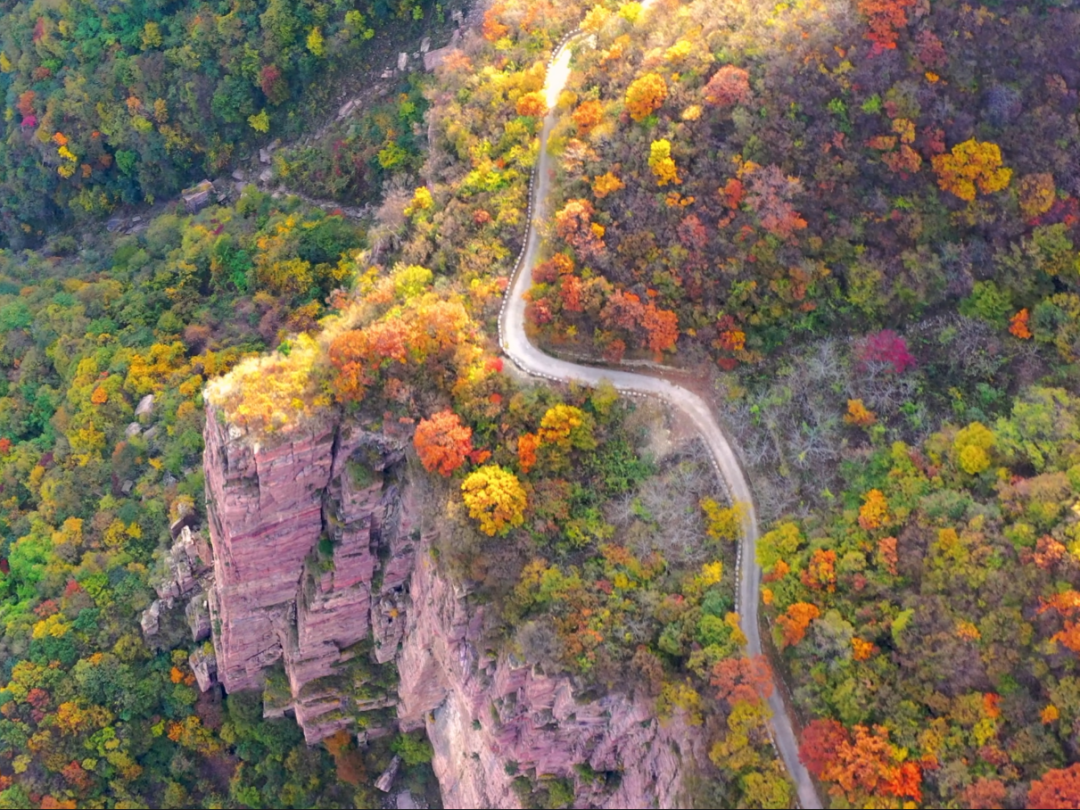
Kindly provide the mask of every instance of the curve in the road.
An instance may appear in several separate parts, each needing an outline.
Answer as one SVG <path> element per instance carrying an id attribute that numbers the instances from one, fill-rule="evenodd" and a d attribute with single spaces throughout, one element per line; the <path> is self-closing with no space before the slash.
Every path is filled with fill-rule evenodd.
<path id="1" fill-rule="evenodd" d="M 755 559 L 755 546 L 759 532 L 751 491 L 734 451 L 707 403 L 693 392 L 660 378 L 620 370 L 583 366 L 546 355 L 530 342 L 525 331 L 525 295 L 531 284 L 532 270 L 539 256 L 541 236 L 536 223 L 546 218 L 545 206 L 551 184 L 550 161 L 547 149 L 548 138 L 555 121 L 555 104 L 569 76 L 570 46 L 577 34 L 568 37 L 555 52 L 549 65 L 545 90 L 550 111 L 543 122 L 538 160 L 534 169 L 527 213 L 527 235 L 498 318 L 502 350 L 521 370 L 536 377 L 565 382 L 572 381 L 593 387 L 606 379 L 622 392 L 632 395 L 658 397 L 684 413 L 700 432 L 728 489 L 731 499 L 746 506 L 737 564 L 738 575 L 737 608 L 748 643 L 747 654 L 754 656 L 762 653 L 758 616 L 761 570 Z M 798 746 L 790 716 L 779 691 L 774 688 L 768 702 L 772 712 L 771 733 L 773 741 L 796 786 L 799 802 L 803 808 L 822 808 L 810 776 L 798 758 Z"/>

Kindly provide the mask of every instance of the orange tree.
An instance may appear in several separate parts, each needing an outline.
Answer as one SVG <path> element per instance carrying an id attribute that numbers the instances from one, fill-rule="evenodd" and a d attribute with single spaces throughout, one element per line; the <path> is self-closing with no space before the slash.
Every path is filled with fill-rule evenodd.
<path id="1" fill-rule="evenodd" d="M 430 472 L 436 471 L 443 476 L 449 476 L 462 465 L 472 450 L 471 438 L 472 428 L 463 424 L 457 414 L 448 409 L 432 415 L 429 419 L 421 420 L 414 435 L 414 444 L 422 464 Z"/>

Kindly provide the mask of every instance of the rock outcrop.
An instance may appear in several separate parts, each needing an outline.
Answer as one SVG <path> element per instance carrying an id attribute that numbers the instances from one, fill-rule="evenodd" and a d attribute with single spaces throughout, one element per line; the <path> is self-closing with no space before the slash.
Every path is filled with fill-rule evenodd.
<path id="1" fill-rule="evenodd" d="M 358 653 L 360 642 L 373 637 L 376 663 L 393 659 L 403 630 L 403 586 L 412 567 L 411 510 L 402 509 L 409 496 L 399 479 L 404 455 L 401 444 L 383 436 L 324 422 L 310 424 L 272 445 L 262 445 L 236 428 L 225 425 L 209 409 L 205 432 L 205 465 L 209 528 L 214 560 L 214 584 L 209 594 L 217 677 L 228 692 L 263 687 L 269 668 L 282 661 L 289 694 L 272 712 L 293 711 L 311 743 L 349 724 L 358 708 L 351 700 L 349 685 L 341 682 L 344 666 Z"/>
<path id="2" fill-rule="evenodd" d="M 518 807 L 521 802 L 512 787 L 516 774 L 576 780 L 576 806 L 624 808 L 686 806 L 682 778 L 707 760 L 705 742 L 699 728 L 687 725 L 679 715 L 663 725 L 657 720 L 652 702 L 614 693 L 597 700 L 577 703 L 569 677 L 548 677 L 507 657 L 484 653 L 480 636 L 484 625 L 483 607 L 470 608 L 463 594 L 438 573 L 429 555 L 420 555 L 411 582 L 412 607 L 398 669 L 401 674 L 399 716 L 403 728 L 425 726 L 435 752 L 433 763 L 446 807 Z M 580 779 L 582 773 L 609 775 L 614 778 Z"/>
<path id="3" fill-rule="evenodd" d="M 155 589 L 158 597 L 142 615 L 140 622 L 145 637 L 150 640 L 159 633 L 163 613 L 170 611 L 177 602 L 186 602 L 185 611 L 195 642 L 205 638 L 210 628 L 207 617 L 206 633 L 202 632 L 200 609 L 205 613 L 206 597 L 204 591 L 204 583 L 211 568 L 212 555 L 209 546 L 201 534 L 192 532 L 190 526 L 186 523 L 173 535 L 175 542 L 161 561 L 162 569 L 156 578 Z"/>
<path id="4" fill-rule="evenodd" d="M 417 491 L 404 474 L 404 452 L 401 440 L 333 423 L 313 423 L 274 444 L 261 445 L 208 410 L 205 459 L 209 532 L 213 557 L 213 582 L 207 593 L 209 614 L 203 619 L 197 599 L 188 605 L 188 621 L 196 637 L 212 628 L 213 643 L 200 646 L 190 659 L 201 689 L 219 681 L 228 691 L 263 688 L 266 715 L 293 714 L 311 743 L 349 726 L 363 712 L 382 711 L 379 723 L 363 722 L 361 745 L 395 729 L 425 728 L 434 748 L 433 764 L 447 807 L 518 807 L 523 780 L 558 778 L 574 785 L 577 807 L 671 807 L 685 804 L 683 776 L 707 761 L 701 731 L 676 718 L 664 725 L 657 721 L 651 700 L 616 694 L 578 703 L 569 677 L 545 675 L 485 647 L 486 610 L 440 573 L 429 550 L 439 528 L 435 520 L 423 521 Z M 382 791 L 395 790 L 393 773 L 379 779 Z M 371 675 L 396 668 L 396 679 Z"/>

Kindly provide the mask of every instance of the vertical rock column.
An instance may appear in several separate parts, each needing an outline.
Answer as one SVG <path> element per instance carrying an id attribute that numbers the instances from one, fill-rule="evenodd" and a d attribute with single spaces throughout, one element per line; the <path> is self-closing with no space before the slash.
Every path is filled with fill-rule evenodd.
<path id="1" fill-rule="evenodd" d="M 214 559 L 214 587 L 209 595 L 218 678 L 229 692 L 262 686 L 262 671 L 283 656 L 282 640 L 289 637 L 303 563 L 318 541 L 323 529 L 322 498 L 331 476 L 336 432 L 334 424 L 322 422 L 301 426 L 274 446 L 260 446 L 237 427 L 225 424 L 213 408 L 207 408 L 204 461 L 210 536 Z"/>
<path id="2" fill-rule="evenodd" d="M 393 696 L 368 696 L 361 706 L 354 698 L 357 685 L 345 664 L 363 651 L 378 664 L 393 660 L 403 633 L 408 581 L 413 565 L 411 488 L 399 480 L 405 457 L 400 441 L 329 421 L 303 425 L 267 444 L 225 423 L 209 408 L 205 434 L 205 467 L 209 531 L 213 552 L 214 574 L 208 597 L 213 629 L 214 656 L 199 648 L 191 659 L 203 689 L 219 680 L 228 692 L 262 687 L 267 668 L 282 660 L 289 691 L 276 690 L 264 710 L 274 716 L 292 710 L 308 741 L 313 743 L 349 725 L 358 713 L 395 704 Z"/>

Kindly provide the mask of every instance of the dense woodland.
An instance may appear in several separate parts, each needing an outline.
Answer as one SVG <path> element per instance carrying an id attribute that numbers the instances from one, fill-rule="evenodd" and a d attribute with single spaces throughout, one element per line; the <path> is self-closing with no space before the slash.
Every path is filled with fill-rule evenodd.
<path id="1" fill-rule="evenodd" d="M 333 97 L 327 94 L 340 78 L 388 38 L 414 33 L 423 17 L 444 12 L 418 0 L 379 0 L 329 3 L 282 0 L 203 3 L 131 2 L 102 4 L 87 2 L 46 3 L 5 0 L 0 6 L 0 95 L 5 101 L 0 156 L 0 239 L 17 246 L 32 244 L 60 219 L 90 220 L 123 204 L 172 198 L 199 175 L 216 175 L 259 142 L 300 135 Z"/>
<path id="2" fill-rule="evenodd" d="M 328 411 L 410 440 L 412 468 L 450 517 L 432 554 L 502 617 L 487 633 L 491 649 L 574 679 L 581 696 L 631 689 L 706 731 L 712 764 L 687 800 L 703 806 L 789 807 L 794 796 L 765 734 L 767 671 L 783 676 L 802 727 L 803 759 L 833 806 L 1077 807 L 1080 795 L 1080 393 L 1075 362 L 1080 329 L 1077 14 L 1056 4 L 879 1 L 781 3 L 662 0 L 648 13 L 635 3 L 500 0 L 432 76 L 412 77 L 347 120 L 301 142 L 327 77 L 360 63 L 366 49 L 445 10 L 416 2 L 323 4 L 274 1 L 182 6 L 0 3 L 0 85 L 6 108 L 0 167 L 0 575 L 0 807 L 372 806 L 370 779 L 398 751 L 419 794 L 430 786 L 429 745 L 405 735 L 359 750 L 346 734 L 309 749 L 290 720 L 263 721 L 261 694 L 197 693 L 180 630 L 149 645 L 138 630 L 177 509 L 204 510 L 201 462 L 204 397 L 267 442 Z M 621 401 L 615 392 L 531 385 L 507 373 L 494 340 L 497 312 L 525 230 L 524 210 L 546 104 L 540 92 L 552 47 L 580 25 L 570 86 L 558 103 L 552 146 L 559 159 L 545 261 L 535 269 L 529 326 L 548 349 L 607 361 L 650 358 L 695 370 L 738 437 L 768 529 L 757 548 L 772 649 L 767 661 L 744 658 L 732 591 L 741 506 L 725 502 L 708 462 L 692 443 L 656 458 L 657 411 Z M 252 189 L 192 216 L 168 201 L 190 180 L 219 173 L 267 139 L 282 138 L 274 180 L 319 199 L 379 204 L 362 224 Z M 567 806 L 576 781 L 521 772 L 514 783 L 525 806 Z M 127 236 L 101 234 L 104 214 L 156 198 L 155 216 Z M 155 395 L 151 414 L 133 417 L 146 394 Z M 619 778 L 580 770 L 577 781 Z"/>

